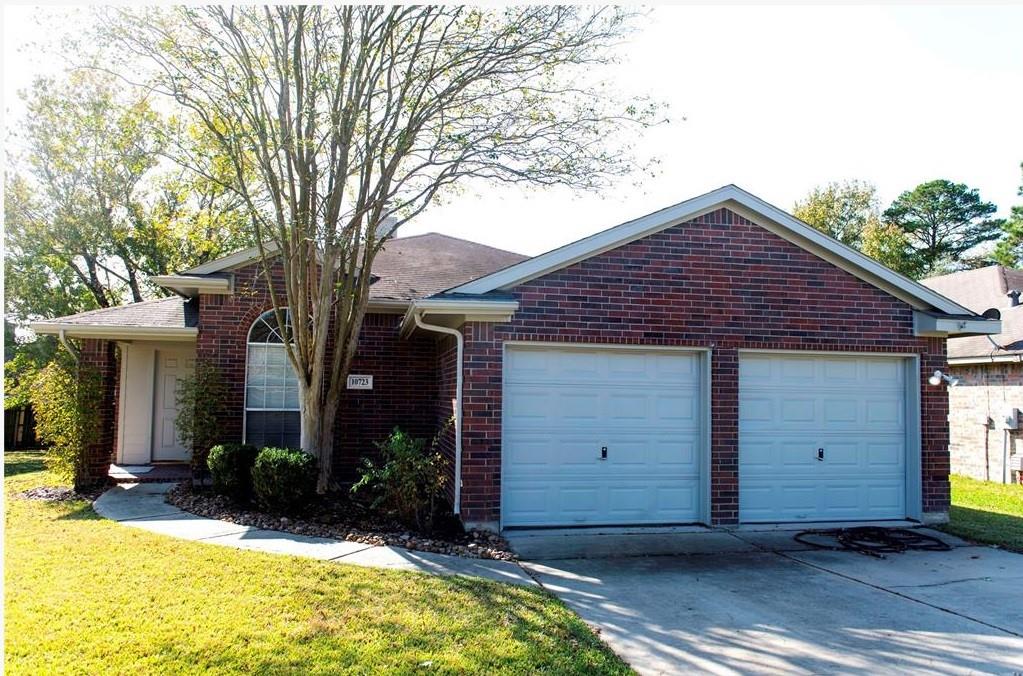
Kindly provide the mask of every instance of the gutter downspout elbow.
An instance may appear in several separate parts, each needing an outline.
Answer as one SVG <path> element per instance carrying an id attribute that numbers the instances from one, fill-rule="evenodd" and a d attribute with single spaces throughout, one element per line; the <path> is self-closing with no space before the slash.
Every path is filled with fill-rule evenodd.
<path id="1" fill-rule="evenodd" d="M 454 336 L 456 341 L 456 375 L 455 420 L 455 446 L 454 457 L 455 465 L 454 500 L 453 511 L 455 515 L 460 515 L 462 451 L 463 358 L 463 336 L 461 332 L 453 328 L 425 323 L 421 317 L 420 311 L 412 308 L 412 317 L 417 327 L 425 330 Z"/>
<path id="2" fill-rule="evenodd" d="M 68 341 L 65 334 L 65 330 L 61 328 L 58 333 L 58 339 L 61 344 L 72 356 L 76 364 L 79 362 L 79 354 L 75 349 Z"/>

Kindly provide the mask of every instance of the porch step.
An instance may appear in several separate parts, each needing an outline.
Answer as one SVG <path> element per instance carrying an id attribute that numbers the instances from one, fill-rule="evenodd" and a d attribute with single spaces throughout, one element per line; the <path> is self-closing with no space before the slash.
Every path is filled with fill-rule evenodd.
<path id="1" fill-rule="evenodd" d="M 116 484 L 139 483 L 155 483 L 188 481 L 192 476 L 192 471 L 190 465 L 185 463 L 170 463 L 166 464 L 142 465 L 111 465 L 108 475 Z"/>

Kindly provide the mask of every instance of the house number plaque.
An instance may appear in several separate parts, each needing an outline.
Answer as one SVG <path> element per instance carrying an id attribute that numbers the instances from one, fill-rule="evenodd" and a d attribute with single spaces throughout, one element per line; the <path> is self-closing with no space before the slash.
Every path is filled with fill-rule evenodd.
<path id="1" fill-rule="evenodd" d="M 347 380 L 347 389 L 352 390 L 373 390 L 373 375 L 348 375 Z"/>

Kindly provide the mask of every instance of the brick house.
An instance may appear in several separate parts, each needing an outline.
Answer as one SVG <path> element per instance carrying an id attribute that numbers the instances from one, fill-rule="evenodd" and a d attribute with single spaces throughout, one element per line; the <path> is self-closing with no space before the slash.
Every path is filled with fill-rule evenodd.
<path id="1" fill-rule="evenodd" d="M 993 266 L 926 279 L 922 283 L 976 312 L 997 309 L 1002 323 L 1002 332 L 996 335 L 951 338 L 948 342 L 948 373 L 959 381 L 956 387 L 949 388 L 950 412 L 950 455 L 952 472 L 983 480 L 1006 482 L 1020 480 L 1023 451 L 1019 411 L 1023 409 L 1023 307 L 1019 301 L 1023 285 L 1023 271 Z"/>
<path id="2" fill-rule="evenodd" d="M 948 399 L 944 386 L 927 383 L 933 371 L 946 368 L 945 337 L 998 333 L 1001 325 L 883 267 L 735 186 L 727 186 L 530 259 L 436 234 L 392 239 L 374 265 L 370 310 L 352 373 L 358 377 L 343 402 L 339 418 L 337 472 L 352 479 L 356 462 L 396 424 L 419 436 L 431 436 L 454 417 L 442 446 L 451 459 L 454 509 L 467 524 L 493 528 L 588 525 L 899 520 L 939 521 L 948 517 Z M 225 373 L 231 392 L 223 439 L 265 444 L 296 443 L 297 396 L 251 250 L 155 281 L 179 296 L 41 322 L 34 329 L 83 340 L 83 358 L 103 371 L 108 385 L 104 444 L 97 450 L 94 471 L 101 474 L 110 462 L 145 463 L 187 457 L 174 435 L 172 389 L 197 358 L 211 360 Z"/>

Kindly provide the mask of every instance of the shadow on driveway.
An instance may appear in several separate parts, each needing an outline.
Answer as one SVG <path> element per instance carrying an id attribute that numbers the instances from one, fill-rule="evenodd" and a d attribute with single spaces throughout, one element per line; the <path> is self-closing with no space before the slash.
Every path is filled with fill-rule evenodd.
<path id="1" fill-rule="evenodd" d="M 1023 669 L 1023 556 L 970 546 L 950 552 L 913 553 L 880 561 L 849 552 L 756 553 L 544 561 L 526 564 L 545 586 L 600 630 L 602 638 L 640 673 L 706 672 L 713 673 L 809 673 L 918 671 L 959 672 L 1015 672 Z M 1003 604 L 998 612 L 979 620 L 965 614 L 972 607 L 988 603 L 997 592 Z M 933 606 L 944 599 L 954 600 L 954 613 Z M 953 578 L 965 574 L 972 578 L 967 585 Z"/>

